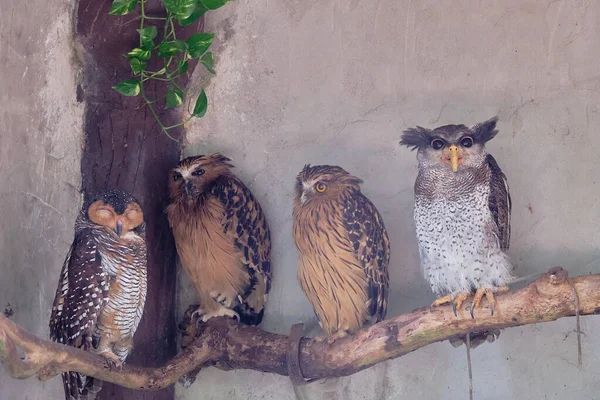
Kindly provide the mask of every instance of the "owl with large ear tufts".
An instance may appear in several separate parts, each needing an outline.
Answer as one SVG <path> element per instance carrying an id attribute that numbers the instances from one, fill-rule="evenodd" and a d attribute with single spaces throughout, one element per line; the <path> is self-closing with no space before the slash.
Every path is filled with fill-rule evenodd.
<path id="1" fill-rule="evenodd" d="M 512 265 L 505 251 L 509 248 L 511 203 L 507 180 L 494 158 L 485 148 L 485 143 L 494 138 L 498 132 L 496 128 L 497 117 L 470 127 L 459 125 L 445 125 L 432 130 L 421 127 L 411 128 L 404 132 L 400 143 L 417 150 L 419 170 L 415 185 L 415 203 L 414 216 L 422 270 L 432 290 L 438 297 L 434 305 L 451 303 L 455 311 L 461 309 L 462 302 L 475 293 L 470 309 L 471 317 L 485 295 L 489 303 L 492 315 L 496 307 L 495 292 L 507 290 L 507 285 L 512 279 Z M 485 332 L 484 339 L 494 341 Z M 478 343 L 472 342 L 472 348 Z"/>
<path id="2" fill-rule="evenodd" d="M 96 192 L 86 201 L 76 221 L 74 239 L 62 269 L 50 319 L 50 336 L 53 341 L 92 352 L 105 357 L 109 365 L 121 366 L 133 347 L 133 337 L 143 313 L 147 288 L 145 226 L 142 207 L 134 197 L 125 192 L 114 190 Z M 66 400 L 95 399 L 103 382 L 76 372 L 63 372 L 62 376 Z"/>
<path id="3" fill-rule="evenodd" d="M 271 244 L 269 228 L 260 204 L 247 187 L 232 173 L 230 159 L 218 153 L 185 158 L 172 170 L 169 179 L 169 189 L 170 203 L 167 209 L 168 219 L 174 235 L 177 250 L 182 266 L 198 292 L 200 304 L 197 312 L 204 323 L 213 317 L 228 316 L 248 325 L 258 325 L 262 320 L 271 280 Z"/>
<path id="4" fill-rule="evenodd" d="M 306 165 L 297 177 L 293 216 L 293 235 L 299 254 L 298 279 L 303 290 L 307 296 L 330 343 L 359 329 L 366 324 L 378 322 L 384 319 L 386 314 L 389 284 L 388 267 L 390 256 L 390 245 L 382 217 L 372 203 L 361 193 L 360 186 L 361 180 L 338 166 L 314 166 Z M 325 336 L 317 339 L 324 340 Z"/>

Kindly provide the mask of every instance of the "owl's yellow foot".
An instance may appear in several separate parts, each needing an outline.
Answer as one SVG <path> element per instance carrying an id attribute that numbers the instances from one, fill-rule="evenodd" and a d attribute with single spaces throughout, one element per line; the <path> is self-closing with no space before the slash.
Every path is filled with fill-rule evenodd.
<path id="1" fill-rule="evenodd" d="M 119 370 L 121 369 L 123 364 L 117 355 L 109 351 L 104 351 L 98 354 L 103 357 L 111 368 L 115 368 Z"/>
<path id="2" fill-rule="evenodd" d="M 451 303 L 453 308 L 454 315 L 457 316 L 457 309 L 460 309 L 463 303 L 471 294 L 467 292 L 460 292 L 455 295 L 457 296 L 448 295 L 437 299 L 433 302 L 431 306 L 433 307 L 449 303 Z"/>
<path id="3" fill-rule="evenodd" d="M 504 287 L 491 288 L 493 289 L 488 288 L 484 289 L 485 288 L 479 288 L 476 292 L 470 310 L 471 316 L 474 320 L 474 309 L 479 308 L 484 295 L 490 304 L 491 312 L 492 317 L 494 313 L 496 301 L 494 297 L 494 293 L 500 292 L 504 292 L 509 290 L 508 286 L 502 286 Z"/>

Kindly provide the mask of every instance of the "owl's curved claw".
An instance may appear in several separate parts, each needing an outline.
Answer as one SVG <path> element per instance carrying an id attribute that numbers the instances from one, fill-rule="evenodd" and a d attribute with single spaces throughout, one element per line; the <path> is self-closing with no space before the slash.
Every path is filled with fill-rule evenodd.
<path id="1" fill-rule="evenodd" d="M 471 315 L 474 320 L 474 309 L 480 307 L 481 300 L 485 296 L 490 304 L 491 316 L 494 316 L 496 300 L 495 301 L 494 293 L 509 291 L 507 286 L 502 286 L 504 287 L 488 288 L 487 289 L 481 288 L 477 289 L 475 296 L 471 305 Z"/>
<path id="2" fill-rule="evenodd" d="M 460 309 L 463 303 L 471 294 L 467 292 L 458 292 L 455 296 L 449 295 L 439 298 L 434 301 L 431 306 L 433 307 L 438 306 L 444 304 L 451 303 L 454 314 L 457 318 L 457 310 L 461 310 Z"/>
<path id="3" fill-rule="evenodd" d="M 103 357 L 110 368 L 113 369 L 121 370 L 122 368 L 123 363 L 116 354 L 113 353 L 109 351 L 105 351 L 98 354 Z"/>

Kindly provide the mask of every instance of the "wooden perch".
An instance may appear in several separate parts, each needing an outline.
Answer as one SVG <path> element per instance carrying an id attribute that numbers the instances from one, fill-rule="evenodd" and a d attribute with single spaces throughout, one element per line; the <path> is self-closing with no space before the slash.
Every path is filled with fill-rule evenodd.
<path id="1" fill-rule="evenodd" d="M 330 344 L 318 343 L 306 338 L 301 339 L 299 359 L 300 368 L 304 377 L 317 379 L 350 375 L 383 361 L 398 357 L 430 344 L 474 332 L 545 322 L 575 315 L 575 295 L 565 270 L 557 267 L 522 289 L 498 295 L 495 315 L 491 316 L 489 305 L 475 311 L 475 320 L 469 315 L 467 303 L 455 318 L 451 307 L 422 308 L 361 330 L 354 335 Z M 0 358 L 7 373 L 14 378 L 27 378 L 37 374 L 43 381 L 63 371 L 76 371 L 130 388 L 146 390 L 154 390 L 171 385 L 180 377 L 202 366 L 212 365 L 222 369 L 250 369 L 283 375 L 288 375 L 287 355 L 289 347 L 288 336 L 264 332 L 257 328 L 239 324 L 232 320 L 219 318 L 202 325 L 197 337 L 178 355 L 161 367 L 145 368 L 126 364 L 121 370 L 111 369 L 100 356 L 35 337 L 0 314 Z M 600 274 L 577 277 L 571 280 L 578 298 L 580 315 L 600 314 Z M 16 346 L 22 347 L 26 355 L 24 361 L 19 357 Z"/>

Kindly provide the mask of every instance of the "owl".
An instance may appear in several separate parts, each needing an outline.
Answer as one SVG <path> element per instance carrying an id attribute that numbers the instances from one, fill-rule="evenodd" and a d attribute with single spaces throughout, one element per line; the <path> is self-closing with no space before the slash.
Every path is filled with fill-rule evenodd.
<path id="1" fill-rule="evenodd" d="M 494 138 L 498 132 L 496 128 L 497 117 L 470 127 L 463 125 L 446 125 L 431 130 L 419 127 L 409 129 L 404 132 L 400 143 L 417 150 L 419 171 L 414 188 L 415 194 L 414 216 L 422 270 L 432 290 L 438 297 L 433 306 L 451 302 L 455 312 L 469 296 L 474 295 L 470 310 L 472 318 L 475 307 L 479 307 L 484 296 L 490 304 L 491 312 L 493 316 L 496 302 L 494 296 L 495 292 L 507 290 L 507 284 L 513 279 L 511 262 L 505 251 L 509 248 L 511 203 L 507 180 L 494 158 L 486 151 L 485 143 Z"/>
<path id="2" fill-rule="evenodd" d="M 83 206 L 75 224 L 74 239 L 61 271 L 50 320 L 50 337 L 53 341 L 102 355 L 110 365 L 120 367 L 133 347 L 133 337 L 142 316 L 147 290 L 145 226 L 142 207 L 134 197 L 125 192 L 114 190 L 95 192 Z M 94 399 L 101 387 L 101 381 L 76 372 L 64 372 L 62 376 L 66 400 Z"/>
<path id="3" fill-rule="evenodd" d="M 293 235 L 299 254 L 298 279 L 314 310 L 326 336 L 317 338 L 320 342 L 326 338 L 329 343 L 354 332 L 366 324 L 378 322 L 385 319 L 389 286 L 388 267 L 390 256 L 389 239 L 381 216 L 373 204 L 362 194 L 359 186 L 362 181 L 338 166 L 314 166 L 306 165 L 297 177 L 293 216 Z"/>
<path id="4" fill-rule="evenodd" d="M 228 316 L 248 325 L 257 325 L 262 321 L 271 279 L 271 244 L 269 227 L 260 204 L 243 182 L 232 173 L 230 159 L 218 153 L 185 158 L 172 170 L 169 179 L 169 189 L 170 203 L 167 208 L 168 219 L 174 235 L 177 251 L 183 268 L 194 285 L 200 300 L 200 306 L 197 312 L 204 323 L 213 317 Z"/>

